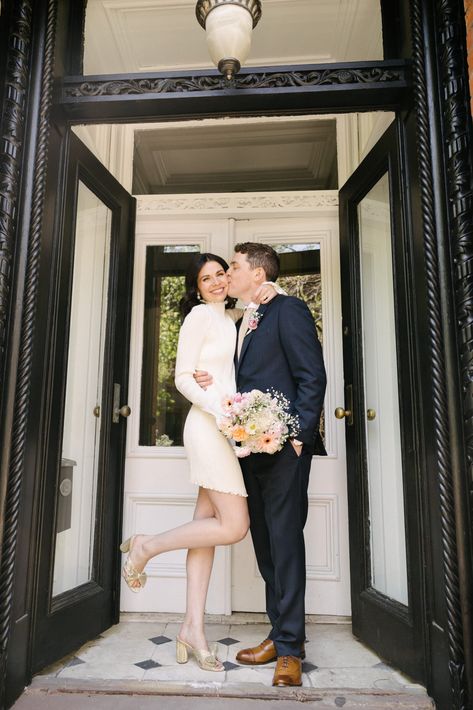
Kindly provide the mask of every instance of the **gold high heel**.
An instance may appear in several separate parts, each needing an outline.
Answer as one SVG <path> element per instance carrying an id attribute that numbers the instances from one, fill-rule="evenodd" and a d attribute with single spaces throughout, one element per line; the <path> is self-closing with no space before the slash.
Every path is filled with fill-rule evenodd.
<path id="1" fill-rule="evenodd" d="M 132 592 L 137 593 L 144 588 L 148 577 L 144 571 L 138 572 L 132 563 L 128 554 L 128 556 L 122 569 L 122 575 L 126 583 Z M 129 552 L 135 536 L 132 536 L 120 544 L 120 548 L 121 552 L 125 553 Z M 132 582 L 138 582 L 138 586 L 133 586 Z"/>
<path id="2" fill-rule="evenodd" d="M 178 663 L 182 664 L 187 662 L 190 654 L 194 655 L 195 660 L 201 669 L 210 671 L 221 672 L 225 670 L 223 665 L 216 656 L 216 643 L 213 652 L 205 650 L 199 650 L 194 648 L 189 644 L 181 639 L 177 635 L 176 640 L 176 659 Z"/>

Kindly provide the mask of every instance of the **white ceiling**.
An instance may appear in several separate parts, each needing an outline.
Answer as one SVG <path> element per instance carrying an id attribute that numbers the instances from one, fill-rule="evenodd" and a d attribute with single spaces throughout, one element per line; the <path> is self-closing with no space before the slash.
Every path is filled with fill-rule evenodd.
<path id="1" fill-rule="evenodd" d="M 149 72 L 211 68 L 211 64 L 207 52 L 204 32 L 195 18 L 195 0 L 88 0 L 85 36 L 84 74 L 97 74 Z M 263 16 L 253 35 L 253 47 L 246 65 L 253 66 L 316 63 L 378 59 L 382 57 L 380 0 L 263 0 Z"/>
<path id="2" fill-rule="evenodd" d="M 133 194 L 144 194 L 249 191 L 334 189 L 338 187 L 337 172 L 336 123 L 334 119 L 313 119 L 301 121 L 280 120 L 274 124 L 256 120 L 251 123 L 235 122 L 195 123 L 191 126 L 183 124 L 165 124 L 135 132 L 134 176 Z"/>

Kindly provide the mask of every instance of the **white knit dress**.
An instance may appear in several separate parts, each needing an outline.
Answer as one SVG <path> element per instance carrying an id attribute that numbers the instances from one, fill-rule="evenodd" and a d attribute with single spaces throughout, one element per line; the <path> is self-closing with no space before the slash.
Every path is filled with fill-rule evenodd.
<path id="1" fill-rule="evenodd" d="M 217 428 L 216 417 L 222 414 L 221 402 L 224 396 L 235 392 L 234 356 L 236 341 L 236 331 L 234 320 L 241 312 L 231 313 L 225 310 L 225 303 L 207 303 L 196 305 L 186 317 L 180 330 L 176 361 L 175 382 L 177 388 L 192 404 L 184 426 L 184 444 L 190 467 L 190 481 L 207 489 L 243 496 L 247 496 L 240 466 L 230 443 Z M 193 379 L 194 370 L 206 370 L 213 376 L 213 384 L 204 391 Z"/>

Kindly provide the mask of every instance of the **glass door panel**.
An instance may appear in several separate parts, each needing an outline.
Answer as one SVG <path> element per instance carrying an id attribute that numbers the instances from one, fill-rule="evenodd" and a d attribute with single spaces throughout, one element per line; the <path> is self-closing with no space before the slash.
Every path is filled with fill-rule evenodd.
<path id="1" fill-rule="evenodd" d="M 83 182 L 79 181 L 77 204 L 71 310 L 64 421 L 56 530 L 56 543 L 53 582 L 53 597 L 93 579 L 93 560 L 101 422 L 100 411 L 102 400 L 102 378 L 107 317 L 111 229 L 111 211 Z"/>
<path id="2" fill-rule="evenodd" d="M 185 290 L 185 275 L 195 255 L 201 250 L 198 245 L 167 245 L 146 246 L 145 305 L 143 323 L 143 343 L 139 446 L 183 446 L 183 432 L 184 422 L 191 405 L 177 390 L 174 384 L 175 363 L 181 319 L 179 304 Z"/>
<path id="3" fill-rule="evenodd" d="M 301 299 L 306 303 L 314 318 L 316 325 L 318 337 L 323 348 L 322 296 L 321 255 L 321 244 L 317 242 L 297 243 L 285 243 L 272 245 L 279 255 L 280 261 L 280 275 L 277 282 L 290 295 Z M 316 440 L 315 455 L 325 455 L 325 414 L 322 410 L 319 428 L 319 436 Z"/>
<path id="4" fill-rule="evenodd" d="M 368 489 L 371 562 L 371 586 L 387 596 L 407 605 L 407 579 L 400 424 L 399 413 L 398 368 L 396 345 L 389 183 L 389 176 L 386 172 L 358 204 L 361 304 L 363 343 L 363 369 Z"/>

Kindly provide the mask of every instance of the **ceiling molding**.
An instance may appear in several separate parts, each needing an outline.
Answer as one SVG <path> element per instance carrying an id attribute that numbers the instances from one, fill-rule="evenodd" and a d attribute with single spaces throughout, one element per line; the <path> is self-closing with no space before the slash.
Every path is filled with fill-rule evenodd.
<path id="1" fill-rule="evenodd" d="M 195 1 L 185 0 L 89 0 L 87 8 L 85 38 L 85 70 L 87 74 L 97 74 L 205 70 L 213 66 L 208 55 L 204 32 L 195 19 Z M 293 0 L 264 0 L 263 19 L 254 30 L 252 48 L 247 64 L 256 67 L 381 59 L 381 25 L 379 0 Z"/>
<path id="2" fill-rule="evenodd" d="M 292 211 L 300 214 L 317 210 L 338 211 L 338 191 L 278 192 L 262 192 L 254 195 L 250 194 L 244 195 L 234 193 L 213 195 L 202 195 L 198 194 L 173 196 L 142 195 L 136 196 L 138 214 L 166 214 L 170 215 L 183 214 L 207 214 L 238 217 L 239 212 L 245 213 L 252 212 L 262 214 L 276 210 L 284 210 L 287 217 Z"/>

